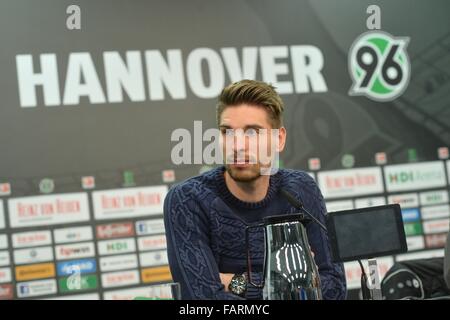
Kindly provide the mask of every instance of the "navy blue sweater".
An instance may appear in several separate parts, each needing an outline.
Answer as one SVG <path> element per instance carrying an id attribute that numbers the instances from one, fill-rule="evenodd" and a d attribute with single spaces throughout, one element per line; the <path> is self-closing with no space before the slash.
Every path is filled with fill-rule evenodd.
<path id="1" fill-rule="evenodd" d="M 164 220 L 166 229 L 168 257 L 173 280 L 181 284 L 182 299 L 240 299 L 235 295 L 225 291 L 218 273 L 242 273 L 247 271 L 245 240 L 245 227 L 249 224 L 260 222 L 263 217 L 273 215 L 299 212 L 279 193 L 280 188 L 284 188 L 302 202 L 307 210 L 323 223 L 325 222 L 326 209 L 322 195 L 314 180 L 305 172 L 285 169 L 281 169 L 274 175 L 270 177 L 269 189 L 265 198 L 258 202 L 244 202 L 234 196 L 226 187 L 224 175 L 224 167 L 220 167 L 189 179 L 171 188 L 164 201 Z M 346 295 L 345 273 L 342 264 L 332 263 L 327 235 L 317 224 L 309 223 L 306 228 L 308 237 L 320 275 L 324 299 L 344 299 Z M 261 272 L 264 259 L 264 230 L 259 228 L 250 234 L 251 257 L 253 261 L 254 281 L 259 282 L 262 276 Z M 246 299 L 262 299 L 262 290 L 249 285 Z"/>

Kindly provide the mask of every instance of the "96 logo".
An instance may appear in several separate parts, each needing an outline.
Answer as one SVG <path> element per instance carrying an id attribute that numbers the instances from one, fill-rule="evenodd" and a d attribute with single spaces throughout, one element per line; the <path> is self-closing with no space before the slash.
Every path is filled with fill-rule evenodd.
<path id="1" fill-rule="evenodd" d="M 371 31 L 362 34 L 355 40 L 350 49 L 348 57 L 348 66 L 350 75 L 353 81 L 353 85 L 349 92 L 351 96 L 362 95 L 376 101 L 390 101 L 401 95 L 405 90 L 409 83 L 411 66 L 406 50 L 409 40 L 407 37 L 395 37 L 385 32 L 379 31 Z"/>

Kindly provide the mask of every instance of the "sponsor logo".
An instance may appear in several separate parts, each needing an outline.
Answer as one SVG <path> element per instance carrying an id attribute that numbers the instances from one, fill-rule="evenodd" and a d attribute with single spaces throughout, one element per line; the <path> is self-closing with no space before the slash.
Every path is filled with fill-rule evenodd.
<path id="1" fill-rule="evenodd" d="M 420 202 L 422 206 L 429 205 L 441 204 L 449 202 L 449 199 L 447 190 L 440 190 L 438 191 L 434 191 L 424 192 L 420 193 Z"/>
<path id="2" fill-rule="evenodd" d="M 4 249 L 8 248 L 8 239 L 6 235 L 4 234 L 0 234 L 0 249 Z"/>
<path id="3" fill-rule="evenodd" d="M 395 37 L 384 31 L 377 30 L 375 31 L 369 31 L 359 36 L 353 43 L 349 51 L 348 58 L 348 68 L 353 84 L 349 92 L 350 95 L 355 96 L 363 95 L 372 100 L 381 102 L 392 101 L 403 93 L 409 84 L 411 67 L 406 49 L 409 42 L 409 37 Z"/>
<path id="4" fill-rule="evenodd" d="M 450 215 L 450 206 L 448 205 L 440 205 L 436 206 L 422 207 L 422 218 L 425 219 L 432 219 L 449 217 Z"/>
<path id="5" fill-rule="evenodd" d="M 404 224 L 404 228 L 406 236 L 410 236 L 419 235 L 423 234 L 422 224 L 421 224 L 418 222 L 414 223 L 406 223 Z"/>
<path id="6" fill-rule="evenodd" d="M 168 266 L 160 266 L 162 267 L 158 267 L 142 269 L 141 272 L 142 281 L 145 283 L 159 282 L 166 281 L 172 281 L 172 277 Z"/>
<path id="7" fill-rule="evenodd" d="M 141 267 L 151 267 L 155 266 L 166 265 L 168 264 L 168 260 L 167 251 L 165 250 L 157 250 L 159 251 L 155 251 L 143 253 L 140 254 L 140 263 Z"/>
<path id="8" fill-rule="evenodd" d="M 58 276 L 65 276 L 72 275 L 74 269 L 79 270 L 79 273 L 83 274 L 86 273 L 92 273 L 96 272 L 97 268 L 97 264 L 95 259 L 83 259 L 81 260 L 77 260 L 65 262 L 61 262 L 57 264 L 57 272 Z"/>
<path id="9" fill-rule="evenodd" d="M 163 210 L 163 201 L 167 191 L 167 186 L 140 187 L 123 189 L 118 189 L 103 191 L 93 191 L 94 214 L 96 220 L 109 219 L 128 218 L 153 215 L 156 214 L 162 214 Z"/>
<path id="10" fill-rule="evenodd" d="M 109 255 L 125 253 L 132 252 L 136 251 L 135 239 L 133 238 L 125 238 L 127 239 L 109 240 L 100 241 L 97 243 L 98 249 L 98 251 L 100 255 Z"/>
<path id="11" fill-rule="evenodd" d="M 0 266 L 6 266 L 10 265 L 10 259 L 9 252 L 7 251 L 0 251 Z"/>
<path id="12" fill-rule="evenodd" d="M 439 160 L 434 162 L 428 162 L 412 164 L 389 165 L 384 168 L 386 183 L 386 187 L 388 192 L 404 191 L 422 189 L 444 187 L 446 183 L 445 180 L 445 172 L 443 163 Z"/>
<path id="13" fill-rule="evenodd" d="M 100 268 L 102 272 L 108 271 L 112 271 L 128 269 L 133 269 L 138 267 L 138 263 L 136 254 L 130 254 L 126 255 L 123 255 L 107 257 L 101 257 L 100 260 Z"/>
<path id="14" fill-rule="evenodd" d="M 417 194 L 415 193 L 410 193 L 406 194 L 394 195 L 388 196 L 388 203 L 391 204 L 398 204 L 403 208 L 414 208 L 419 206 L 419 199 Z"/>
<path id="15" fill-rule="evenodd" d="M 164 234 L 165 232 L 165 228 L 163 219 L 153 219 L 151 220 L 137 221 L 136 224 L 136 231 L 137 235 L 143 235 L 160 234 Z"/>
<path id="16" fill-rule="evenodd" d="M 355 202 L 355 208 L 363 208 L 376 206 L 385 205 L 386 203 L 386 201 L 384 197 L 371 197 L 369 198 L 364 198 L 356 199 Z"/>
<path id="17" fill-rule="evenodd" d="M 131 223 L 117 223 L 97 226 L 96 231 L 97 229 L 97 238 L 100 239 L 114 238 L 121 237 L 125 237 L 134 236 L 134 228 L 133 223 L 129 222 Z"/>
<path id="18" fill-rule="evenodd" d="M 11 269 L 9 268 L 0 268 L 0 283 L 11 282 L 12 280 L 11 273 Z"/>
<path id="19" fill-rule="evenodd" d="M 4 213 L 3 208 L 3 202 L 4 201 L 0 200 L 0 229 L 4 229 L 5 227 Z"/>
<path id="20" fill-rule="evenodd" d="M 175 171 L 173 170 L 166 170 L 162 171 L 162 179 L 164 183 L 171 183 L 175 181 Z"/>
<path id="21" fill-rule="evenodd" d="M 63 260 L 81 258 L 85 258 L 94 256 L 95 252 L 94 243 L 92 242 L 87 242 L 83 243 L 80 243 L 64 245 L 59 245 L 55 247 L 56 257 L 57 260 Z"/>
<path id="22" fill-rule="evenodd" d="M 13 288 L 12 284 L 0 284 L 0 300 L 9 300 L 13 299 Z"/>
<path id="23" fill-rule="evenodd" d="M 81 182 L 83 190 L 84 189 L 94 189 L 95 187 L 95 177 L 91 176 L 84 176 L 86 177 L 82 177 Z"/>
<path id="24" fill-rule="evenodd" d="M 14 262 L 18 265 L 22 264 L 35 263 L 49 261 L 53 260 L 53 248 L 49 246 L 48 247 L 44 247 L 25 249 L 14 250 Z"/>
<path id="25" fill-rule="evenodd" d="M 447 233 L 440 233 L 442 234 L 438 234 L 426 235 L 425 238 L 426 247 L 429 248 L 444 248 L 446 245 L 447 237 Z"/>
<path id="26" fill-rule="evenodd" d="M 58 279 L 60 292 L 64 293 L 67 292 L 85 290 L 92 290 L 96 289 L 98 284 L 97 277 L 96 275 L 83 275 L 79 277 L 78 281 L 73 281 L 71 277 L 64 278 Z"/>
<path id="27" fill-rule="evenodd" d="M 420 216 L 419 209 L 415 208 L 411 209 L 401 209 L 403 221 L 406 222 L 411 222 L 420 220 Z"/>
<path id="28" fill-rule="evenodd" d="M 14 248 L 19 248 L 39 246 L 47 245 L 52 243 L 51 235 L 51 231 L 38 231 L 34 232 L 30 232 L 18 233 L 12 235 L 12 243 Z"/>
<path id="29" fill-rule="evenodd" d="M 327 212 L 333 212 L 345 210 L 354 209 L 352 200 L 343 200 L 341 201 L 327 201 L 326 204 Z"/>
<path id="30" fill-rule="evenodd" d="M 146 251 L 151 250 L 164 249 L 167 247 L 165 235 L 161 235 L 159 236 L 155 236 L 139 237 L 138 240 L 138 246 L 140 251 Z"/>
<path id="31" fill-rule="evenodd" d="M 308 166 L 309 170 L 314 170 L 312 171 L 319 170 L 320 170 L 321 166 L 321 163 L 320 158 L 311 158 L 309 159 L 308 160 Z"/>
<path id="32" fill-rule="evenodd" d="M 128 271 L 114 272 L 102 274 L 102 285 L 104 288 L 115 287 L 120 286 L 131 285 L 139 283 L 139 274 L 137 270 L 131 270 L 133 271 Z"/>
<path id="33" fill-rule="evenodd" d="M 157 299 L 173 299 L 172 288 L 168 285 L 163 284 L 161 285 L 155 285 L 144 287 L 140 287 L 128 289 L 109 291 L 104 292 L 104 300 L 133 300 L 138 297 L 151 298 L 159 297 Z"/>
<path id="34" fill-rule="evenodd" d="M 45 280 L 41 280 L 28 282 L 17 283 L 17 296 L 20 298 L 24 298 L 36 296 L 48 295 L 57 293 L 57 287 L 55 279 L 49 279 Z"/>
<path id="35" fill-rule="evenodd" d="M 86 193 L 69 193 L 71 194 L 48 195 L 14 198 L 8 200 L 9 214 L 11 227 L 15 228 L 20 227 L 43 226 L 58 224 L 65 224 L 75 222 L 87 221 L 90 219 L 89 214 L 88 198 Z"/>
<path id="36" fill-rule="evenodd" d="M 424 233 L 427 234 L 440 233 L 447 232 L 449 231 L 449 227 L 450 219 L 446 218 L 448 219 L 433 220 L 429 221 L 424 221 L 423 224 Z"/>
<path id="37" fill-rule="evenodd" d="M 7 196 L 11 194 L 11 187 L 10 183 L 0 183 L 0 196 Z"/>
<path id="38" fill-rule="evenodd" d="M 408 251 L 420 250 L 424 248 L 425 247 L 424 243 L 424 239 L 423 236 L 413 236 L 411 237 L 406 237 Z"/>
<path id="39" fill-rule="evenodd" d="M 363 195 L 381 193 L 383 192 L 383 187 L 381 170 L 378 166 L 373 168 L 367 168 L 349 169 L 318 172 L 318 179 L 320 188 L 325 198 L 344 197 L 358 196 Z"/>
<path id="40" fill-rule="evenodd" d="M 24 281 L 38 279 L 54 277 L 55 275 L 55 267 L 53 263 L 45 263 L 41 264 L 37 264 L 17 267 L 15 269 L 16 281 Z"/>
<path id="41" fill-rule="evenodd" d="M 92 227 L 88 226 L 83 227 L 63 228 L 54 230 L 54 239 L 55 243 L 62 243 L 79 242 L 92 240 L 93 236 Z"/>

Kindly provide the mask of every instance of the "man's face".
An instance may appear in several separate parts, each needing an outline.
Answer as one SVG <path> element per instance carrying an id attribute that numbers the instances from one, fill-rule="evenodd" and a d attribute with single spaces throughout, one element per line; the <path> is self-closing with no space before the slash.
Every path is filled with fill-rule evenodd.
<path id="1" fill-rule="evenodd" d="M 246 104 L 242 104 L 237 106 L 228 106 L 222 113 L 219 128 L 221 132 L 221 141 L 226 170 L 235 181 L 244 182 L 250 182 L 255 180 L 260 177 L 263 169 L 271 166 L 270 160 L 275 152 L 282 152 L 285 143 L 286 133 L 284 126 L 275 132 L 272 127 L 268 112 L 262 107 Z"/>

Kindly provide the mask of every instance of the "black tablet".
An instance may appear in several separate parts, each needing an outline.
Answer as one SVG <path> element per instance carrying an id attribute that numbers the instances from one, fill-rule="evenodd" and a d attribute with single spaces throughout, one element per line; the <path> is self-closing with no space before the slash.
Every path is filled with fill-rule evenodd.
<path id="1" fill-rule="evenodd" d="M 396 204 L 379 206 L 335 212 L 332 212 L 327 215 L 327 227 L 333 255 L 333 261 L 340 262 L 351 261 L 361 259 L 366 259 L 407 252 L 407 246 L 400 205 Z"/>

